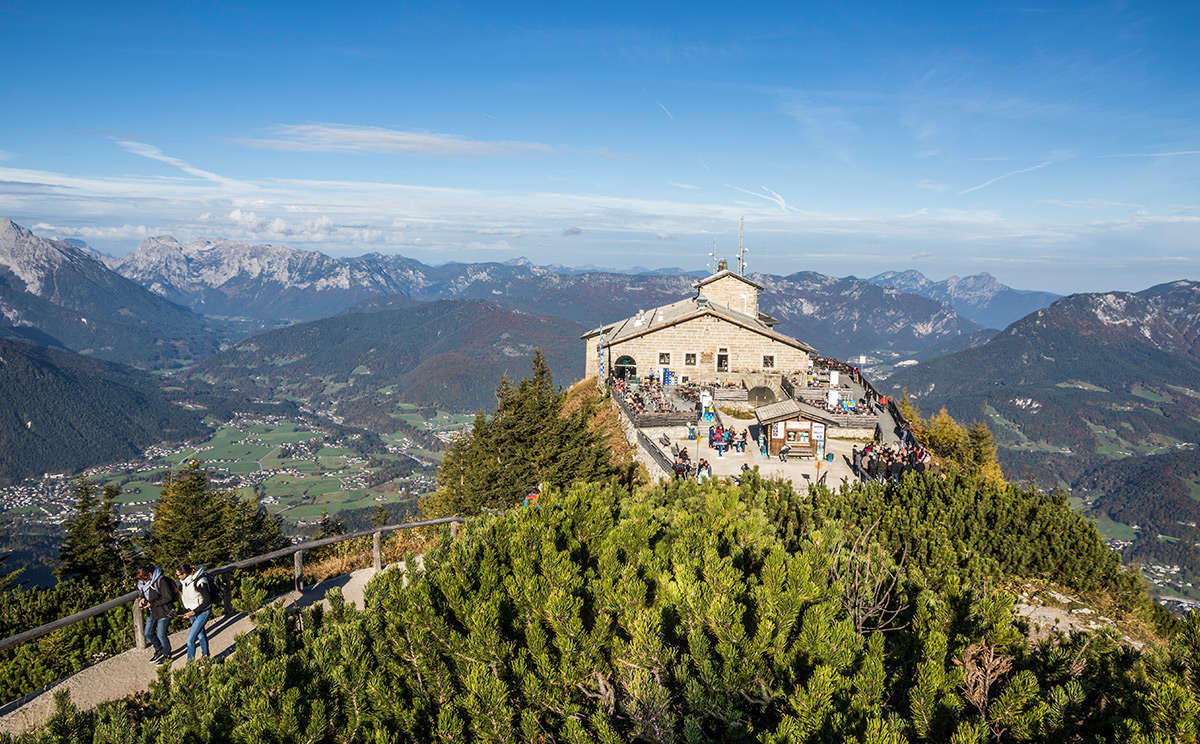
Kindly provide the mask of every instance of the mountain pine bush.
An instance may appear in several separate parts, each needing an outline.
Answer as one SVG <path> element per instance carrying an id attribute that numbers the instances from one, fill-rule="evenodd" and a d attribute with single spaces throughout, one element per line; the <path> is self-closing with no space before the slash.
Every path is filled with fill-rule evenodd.
<path id="1" fill-rule="evenodd" d="M 455 542 L 447 539 L 425 555 L 426 572 L 403 576 L 394 569 L 377 576 L 367 588 L 365 611 L 355 611 L 331 591 L 328 610 L 265 608 L 256 633 L 241 637 L 231 658 L 165 674 L 149 696 L 81 714 L 63 700 L 53 721 L 28 741 L 181 742 L 512 742 L 1003 742 L 1196 742 L 1200 702 L 1200 616 L 1193 615 L 1167 647 L 1140 654 L 1103 632 L 1032 642 L 1014 611 L 1014 596 L 985 586 L 1006 577 L 1047 576 L 1071 587 L 1128 591 L 1126 575 L 1105 553 L 1092 524 L 1071 513 L 1061 499 L 973 478 L 928 476 L 888 487 L 869 485 L 797 493 L 788 485 L 747 478 L 742 485 L 677 482 L 631 493 L 615 483 L 580 483 L 544 494 L 540 509 L 517 508 L 469 521 Z"/>

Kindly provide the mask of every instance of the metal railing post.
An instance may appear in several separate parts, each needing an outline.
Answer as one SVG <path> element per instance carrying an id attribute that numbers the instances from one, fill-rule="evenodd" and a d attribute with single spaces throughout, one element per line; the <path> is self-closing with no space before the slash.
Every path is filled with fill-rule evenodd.
<path id="1" fill-rule="evenodd" d="M 140 606 L 141 596 L 132 601 L 132 618 L 135 644 L 135 648 L 140 650 L 146 648 L 146 642 L 144 634 L 144 623 L 142 606 Z"/>
<path id="2" fill-rule="evenodd" d="M 297 550 L 294 554 L 294 583 L 295 591 L 299 592 L 303 592 L 304 588 L 302 570 L 302 562 L 303 550 Z"/>
<path id="3" fill-rule="evenodd" d="M 376 571 L 382 570 L 381 540 L 382 532 L 377 530 L 373 535 L 373 566 Z"/>

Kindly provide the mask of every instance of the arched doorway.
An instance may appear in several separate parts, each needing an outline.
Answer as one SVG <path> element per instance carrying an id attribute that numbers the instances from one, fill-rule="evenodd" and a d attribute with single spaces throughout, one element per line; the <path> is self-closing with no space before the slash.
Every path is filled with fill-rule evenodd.
<path id="1" fill-rule="evenodd" d="M 614 376 L 620 379 L 632 380 L 637 378 L 636 361 L 630 356 L 627 355 L 617 358 L 614 364 Z"/>
<path id="2" fill-rule="evenodd" d="M 774 392 L 771 388 L 763 386 L 758 386 L 750 389 L 748 393 L 748 401 L 752 407 L 758 407 L 776 402 L 777 398 Z"/>

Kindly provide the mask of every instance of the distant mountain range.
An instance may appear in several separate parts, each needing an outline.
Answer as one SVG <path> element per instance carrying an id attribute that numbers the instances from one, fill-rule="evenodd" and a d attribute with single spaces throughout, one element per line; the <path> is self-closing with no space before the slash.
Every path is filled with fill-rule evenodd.
<path id="1" fill-rule="evenodd" d="M 60 347 L 110 360 L 150 367 L 170 366 L 216 353 L 223 335 L 218 325 L 114 272 L 82 248 L 66 242 L 42 238 L 7 219 L 0 219 L 0 336 L 22 338 L 47 346 Z"/>
<path id="2" fill-rule="evenodd" d="M 987 272 L 964 277 L 953 276 L 936 283 L 915 270 L 899 271 L 885 272 L 872 277 L 866 281 L 903 292 L 915 294 L 942 302 L 952 307 L 960 314 L 987 328 L 1002 329 L 1019 319 L 1054 302 L 1060 295 L 1037 291 L 1017 290 L 1000 283 Z"/>
<path id="3" fill-rule="evenodd" d="M 927 407 L 944 404 L 957 418 L 985 420 L 997 435 L 1003 461 L 1016 478 L 1032 472 L 1047 485 L 1068 485 L 1078 474 L 1105 459 L 1159 452 L 1181 444 L 1200 442 L 1200 282 L 1180 281 L 1133 293 L 1082 294 L 1069 296 L 1020 320 L 982 346 L 946 356 L 900 371 L 887 381 L 894 391 L 905 389 Z"/>
<path id="4" fill-rule="evenodd" d="M 116 461 L 139 455 L 145 447 L 162 441 L 186 439 L 208 430 L 202 422 L 202 411 L 190 410 L 166 399 L 158 380 L 146 372 L 63 350 L 43 347 L 22 341 L 0 338 L 0 485 L 47 472 L 72 472 L 98 463 Z"/>
<path id="5" fill-rule="evenodd" d="M 523 258 L 502 263 L 453 263 L 434 267 L 406 257 L 374 254 L 338 259 L 314 252 L 228 241 L 196 241 L 186 244 L 165 236 L 145 239 L 135 252 L 113 262 L 116 270 L 155 293 L 207 315 L 250 318 L 266 323 L 318 319 L 358 306 L 366 308 L 386 306 L 395 295 L 423 302 L 445 299 L 487 299 L 537 315 L 557 315 L 592 327 L 688 295 L 699 272 L 666 269 L 638 274 L 535 266 Z M 956 350 L 980 342 L 981 327 L 937 299 L 883 287 L 869 281 L 804 272 L 785 277 L 758 273 L 751 276 L 766 287 L 761 307 L 781 320 L 780 329 L 803 339 L 827 354 L 842 356 L 885 349 L 925 358 L 927 349 Z"/>
<path id="6" fill-rule="evenodd" d="M 480 300 L 456 300 L 427 303 L 404 302 L 402 308 L 365 312 L 349 312 L 321 320 L 298 324 L 255 336 L 197 365 L 189 375 L 219 388 L 252 397 L 302 399 L 327 414 L 380 431 L 395 431 L 388 419 L 402 401 L 454 410 L 490 409 L 495 403 L 494 391 L 502 375 L 514 381 L 528 374 L 534 352 L 541 347 L 558 383 L 568 385 L 583 374 L 580 335 L 586 329 L 570 320 L 527 314 Z"/>

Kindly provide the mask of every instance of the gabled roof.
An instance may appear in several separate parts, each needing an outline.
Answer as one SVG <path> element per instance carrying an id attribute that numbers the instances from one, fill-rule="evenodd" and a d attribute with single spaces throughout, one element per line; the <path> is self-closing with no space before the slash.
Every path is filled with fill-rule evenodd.
<path id="1" fill-rule="evenodd" d="M 756 283 L 742 275 L 727 269 L 724 269 L 716 273 L 694 283 L 692 287 L 699 288 L 705 285 L 727 277 L 732 277 L 741 281 L 759 290 L 764 290 L 763 286 Z"/>
<path id="2" fill-rule="evenodd" d="M 635 316 L 596 328 L 582 335 L 583 339 L 591 338 L 603 332 L 606 336 L 605 343 L 612 345 L 682 322 L 707 315 L 719 318 L 777 341 L 809 353 L 814 352 L 814 348 L 803 342 L 780 333 L 759 319 L 731 309 L 702 297 L 694 297 L 642 312 Z"/>
<path id="3" fill-rule="evenodd" d="M 802 414 L 799 404 L 791 398 L 785 400 L 759 407 L 755 409 L 754 413 L 760 425 L 766 425 L 780 421 L 796 418 Z"/>

